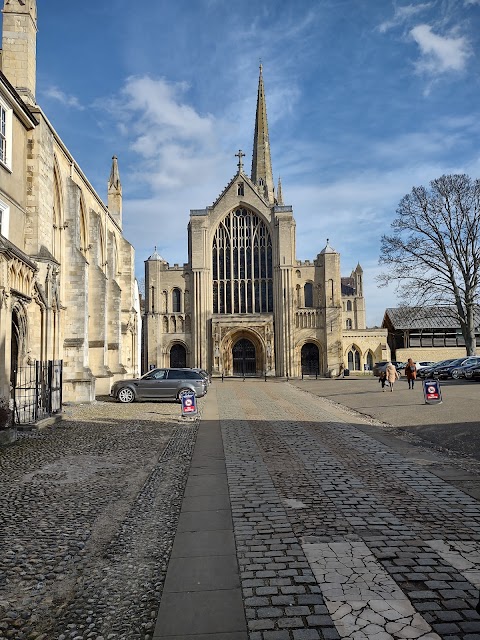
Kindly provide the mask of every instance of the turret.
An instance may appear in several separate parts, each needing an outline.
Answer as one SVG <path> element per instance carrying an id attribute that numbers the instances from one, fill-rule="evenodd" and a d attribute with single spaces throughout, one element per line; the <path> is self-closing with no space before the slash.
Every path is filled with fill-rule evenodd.
<path id="1" fill-rule="evenodd" d="M 35 93 L 36 89 L 36 51 L 37 13 L 36 0 L 5 0 L 3 12 L 2 56 L 2 71 L 26 103 L 30 105 L 36 105 Z"/>
<path id="2" fill-rule="evenodd" d="M 276 200 L 278 205 L 283 206 L 284 202 L 283 203 L 283 198 L 282 187 L 281 178 L 279 177 L 278 181 L 277 196 Z"/>
<path id="3" fill-rule="evenodd" d="M 119 174 L 117 157 L 113 155 L 112 162 L 112 167 L 108 184 L 108 206 L 109 212 L 113 219 L 116 221 L 120 228 L 122 228 L 122 188 Z"/>
<path id="4" fill-rule="evenodd" d="M 355 283 L 356 295 L 359 297 L 363 297 L 363 270 L 360 264 L 361 263 L 358 263 L 356 268 L 352 274 L 352 277 L 353 275 L 355 279 Z"/>

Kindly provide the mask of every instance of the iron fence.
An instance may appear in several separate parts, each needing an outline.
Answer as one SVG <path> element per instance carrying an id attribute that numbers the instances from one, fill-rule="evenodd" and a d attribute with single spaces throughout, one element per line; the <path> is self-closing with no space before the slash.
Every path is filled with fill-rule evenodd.
<path id="1" fill-rule="evenodd" d="M 16 425 L 33 424 L 39 420 L 61 411 L 62 403 L 62 386 L 63 360 L 50 360 L 43 362 L 37 361 L 32 364 L 19 367 L 13 372 L 13 398 L 14 410 L 13 420 Z"/>

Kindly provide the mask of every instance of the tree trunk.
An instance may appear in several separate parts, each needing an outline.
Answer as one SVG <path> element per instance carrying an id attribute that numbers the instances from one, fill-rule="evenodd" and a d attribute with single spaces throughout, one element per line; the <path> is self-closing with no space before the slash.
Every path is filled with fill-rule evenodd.
<path id="1" fill-rule="evenodd" d="M 466 319 L 465 336 L 464 334 L 467 356 L 472 356 L 476 355 L 476 348 L 475 325 L 475 309 L 473 304 L 467 306 L 466 313 Z"/>

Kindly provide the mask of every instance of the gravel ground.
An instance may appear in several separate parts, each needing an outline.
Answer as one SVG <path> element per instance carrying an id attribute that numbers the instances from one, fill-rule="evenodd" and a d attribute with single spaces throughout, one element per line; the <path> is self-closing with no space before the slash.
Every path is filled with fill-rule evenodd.
<path id="1" fill-rule="evenodd" d="M 152 636 L 198 425 L 196 421 L 182 420 L 178 403 L 138 403 L 122 405 L 109 401 L 99 401 L 93 404 L 67 407 L 62 421 L 49 428 L 24 434 L 11 446 L 0 450 L 0 639 L 31 640 L 138 639 L 149 640 Z"/>

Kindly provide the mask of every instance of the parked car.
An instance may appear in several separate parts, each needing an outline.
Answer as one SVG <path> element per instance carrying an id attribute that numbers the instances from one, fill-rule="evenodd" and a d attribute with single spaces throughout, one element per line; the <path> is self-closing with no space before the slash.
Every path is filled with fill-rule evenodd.
<path id="1" fill-rule="evenodd" d="M 470 363 L 475 364 L 474 360 L 477 357 L 462 357 L 454 360 L 447 364 L 443 364 L 442 366 L 436 366 L 432 368 L 432 374 L 434 378 L 444 379 L 451 378 L 454 370 L 458 371 L 459 368 Z"/>
<path id="2" fill-rule="evenodd" d="M 479 364 L 469 367 L 465 372 L 465 378 L 470 380 L 475 379 L 480 379 L 480 366 Z"/>
<path id="3" fill-rule="evenodd" d="M 434 369 L 442 367 L 447 365 L 455 361 L 456 359 L 453 358 L 439 361 L 428 367 L 420 368 L 417 373 L 417 376 L 424 379 L 434 377 L 433 373 Z"/>
<path id="4" fill-rule="evenodd" d="M 383 361 L 375 363 L 373 367 L 373 376 L 379 377 L 381 373 L 385 372 L 387 365 L 389 361 Z M 391 361 L 397 370 L 398 371 L 405 368 L 406 363 L 398 361 Z"/>
<path id="5" fill-rule="evenodd" d="M 466 377 L 466 372 L 471 368 L 480 365 L 480 357 L 475 356 L 471 356 L 466 359 L 462 365 L 456 367 L 451 370 L 451 378 L 456 379 Z"/>
<path id="6" fill-rule="evenodd" d="M 193 391 L 199 398 L 207 394 L 208 382 L 205 377 L 198 372 L 191 369 L 168 368 L 152 369 L 139 378 L 117 381 L 113 385 L 109 395 L 123 403 L 128 403 L 138 399 L 180 400 L 181 393 Z"/>
<path id="7" fill-rule="evenodd" d="M 192 368 L 192 371 L 198 372 L 201 375 L 206 379 L 209 384 L 213 381 L 212 380 L 210 375 L 205 369 L 197 368 Z"/>
<path id="8" fill-rule="evenodd" d="M 420 369 L 431 367 L 435 365 L 436 363 L 432 361 L 420 361 L 422 362 L 418 362 L 414 363 L 416 364 L 417 374 Z"/>

